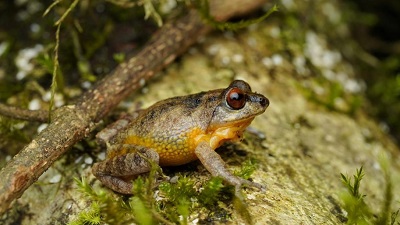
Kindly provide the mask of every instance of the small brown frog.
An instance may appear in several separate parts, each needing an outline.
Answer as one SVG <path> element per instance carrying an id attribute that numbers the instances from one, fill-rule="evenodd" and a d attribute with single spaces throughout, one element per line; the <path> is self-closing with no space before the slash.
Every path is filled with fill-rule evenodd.
<path id="1" fill-rule="evenodd" d="M 228 183 L 235 186 L 237 192 L 243 184 L 260 188 L 264 186 L 235 176 L 228 171 L 223 160 L 214 150 L 226 141 L 240 140 L 244 131 L 256 116 L 264 112 L 269 104 L 269 100 L 262 95 L 252 92 L 250 86 L 242 80 L 235 80 L 225 89 L 220 89 L 184 96 L 167 99 L 156 103 L 147 109 L 139 112 L 138 116 L 129 122 L 125 121 L 126 125 L 109 147 L 106 160 L 93 165 L 92 172 L 104 185 L 119 193 L 132 194 L 132 184 L 131 179 L 136 175 L 150 171 L 150 160 L 162 166 L 175 166 L 185 164 L 198 159 L 213 176 L 220 176 Z"/>

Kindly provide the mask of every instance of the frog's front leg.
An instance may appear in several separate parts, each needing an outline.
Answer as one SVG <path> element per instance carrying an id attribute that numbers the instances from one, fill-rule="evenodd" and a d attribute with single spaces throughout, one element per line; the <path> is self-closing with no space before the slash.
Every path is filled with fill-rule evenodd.
<path id="1" fill-rule="evenodd" d="M 149 172 L 151 168 L 151 161 L 158 164 L 159 160 L 159 156 L 158 153 L 151 149 L 146 148 L 142 148 L 136 152 L 119 155 L 114 157 L 95 164 L 93 165 L 92 170 L 93 174 L 106 186 L 115 191 L 124 194 L 132 194 L 132 176 L 138 175 L 142 173 Z"/>
<path id="2" fill-rule="evenodd" d="M 261 189 L 265 189 L 263 185 L 253 182 L 247 180 L 236 176 L 229 172 L 227 168 L 225 167 L 225 163 L 219 155 L 219 154 L 214 151 L 207 142 L 203 141 L 196 147 L 195 153 L 196 155 L 208 171 L 214 176 L 218 176 L 223 178 L 223 180 L 234 186 L 237 194 L 240 190 L 240 189 L 243 184 Z"/>

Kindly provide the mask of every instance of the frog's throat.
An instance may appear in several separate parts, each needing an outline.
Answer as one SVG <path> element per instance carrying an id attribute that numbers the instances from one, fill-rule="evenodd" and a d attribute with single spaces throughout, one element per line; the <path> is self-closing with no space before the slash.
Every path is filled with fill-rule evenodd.
<path id="1" fill-rule="evenodd" d="M 215 149 L 222 145 L 224 142 L 229 141 L 236 141 L 241 139 L 244 131 L 249 125 L 252 121 L 254 117 L 245 120 L 229 124 L 225 124 L 222 126 L 207 130 L 206 134 L 201 134 L 196 137 L 195 138 L 196 145 L 202 141 L 204 141 L 208 142 L 211 148 Z"/>

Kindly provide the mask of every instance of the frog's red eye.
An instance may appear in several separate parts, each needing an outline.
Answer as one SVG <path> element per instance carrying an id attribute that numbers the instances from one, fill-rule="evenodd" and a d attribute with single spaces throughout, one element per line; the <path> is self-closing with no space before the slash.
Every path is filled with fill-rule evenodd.
<path id="1" fill-rule="evenodd" d="M 243 108 L 246 102 L 245 95 L 245 93 L 240 89 L 236 87 L 234 87 L 227 93 L 226 97 L 226 101 L 227 103 L 232 109 L 237 110 Z"/>

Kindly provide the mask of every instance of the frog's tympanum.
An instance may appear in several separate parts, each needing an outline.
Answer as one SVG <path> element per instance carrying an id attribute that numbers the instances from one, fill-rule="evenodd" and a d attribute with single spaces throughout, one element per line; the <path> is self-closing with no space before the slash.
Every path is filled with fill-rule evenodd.
<path id="1" fill-rule="evenodd" d="M 94 164 L 92 170 L 94 175 L 105 185 L 115 191 L 125 194 L 132 194 L 132 184 L 131 179 L 136 175 L 150 171 L 150 160 L 162 166 L 178 166 L 199 159 L 206 169 L 214 176 L 221 176 L 225 182 L 235 186 L 237 191 L 243 184 L 262 188 L 262 185 L 237 177 L 228 171 L 223 160 L 214 150 L 226 141 L 240 140 L 244 131 L 256 116 L 264 112 L 269 104 L 269 100 L 261 94 L 254 93 L 246 82 L 239 80 L 235 80 L 225 89 L 220 89 L 184 96 L 171 98 L 158 102 L 147 109 L 139 112 L 138 116 L 129 122 L 117 136 L 115 141 L 109 147 L 106 160 Z"/>

